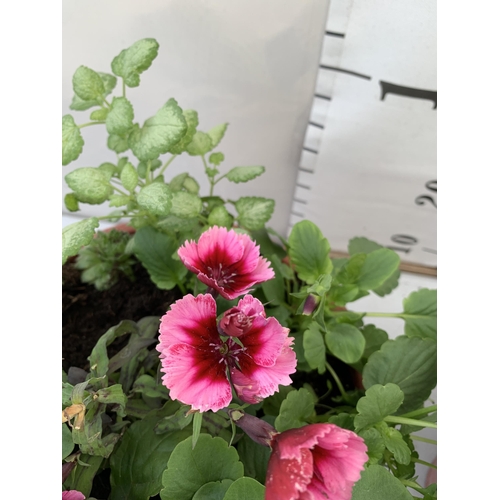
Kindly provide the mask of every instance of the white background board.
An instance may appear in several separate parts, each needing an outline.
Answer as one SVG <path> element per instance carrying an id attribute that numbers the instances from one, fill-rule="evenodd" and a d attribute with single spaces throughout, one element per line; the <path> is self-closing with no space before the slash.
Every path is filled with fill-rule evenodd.
<path id="1" fill-rule="evenodd" d="M 436 175 L 437 109 L 436 0 L 422 0 L 418 2 L 402 2 L 398 0 L 332 0 L 324 41 L 313 106 L 305 139 L 290 222 L 290 226 L 304 218 L 311 220 L 319 226 L 335 251 L 346 251 L 349 239 L 355 236 L 364 236 L 395 249 L 406 262 L 436 267 L 436 228 L 437 184 Z"/>

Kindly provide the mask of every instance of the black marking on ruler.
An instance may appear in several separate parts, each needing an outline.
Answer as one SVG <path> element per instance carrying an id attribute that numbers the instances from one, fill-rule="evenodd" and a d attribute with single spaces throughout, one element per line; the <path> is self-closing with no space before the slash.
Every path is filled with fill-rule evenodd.
<path id="1" fill-rule="evenodd" d="M 306 189 L 310 190 L 311 188 L 311 187 L 300 183 L 296 183 L 296 186 Z"/>
<path id="2" fill-rule="evenodd" d="M 437 250 L 430 249 L 426 248 L 422 248 L 422 252 L 423 251 L 430 253 L 437 254 Z"/>
<path id="3" fill-rule="evenodd" d="M 322 99 L 329 100 L 330 102 L 331 98 L 331 97 L 320 94 L 314 94 L 315 97 Z"/>
<path id="4" fill-rule="evenodd" d="M 324 125 L 319 124 L 314 122 L 309 121 L 309 124 L 313 126 L 317 127 L 321 129 L 324 129 Z"/>
<path id="5" fill-rule="evenodd" d="M 344 38 L 345 36 L 345 34 L 337 32 L 330 31 L 326 31 L 325 34 L 331 36 L 337 37 L 340 38 Z"/>
<path id="6" fill-rule="evenodd" d="M 307 205 L 305 204 L 309 203 L 307 201 L 295 198 L 293 198 L 294 201 L 299 203 Z"/>
<path id="7" fill-rule="evenodd" d="M 293 210 L 291 210 L 291 214 L 295 215 L 299 217 L 304 217 L 304 214 L 297 212 Z"/>
<path id="8" fill-rule="evenodd" d="M 320 64 L 319 68 L 324 69 L 326 69 L 336 71 L 354 76 L 356 76 L 364 79 L 371 80 L 371 76 L 366 75 L 349 70 L 347 70 L 335 67 Z"/>
<path id="9" fill-rule="evenodd" d="M 305 168 L 303 167 L 299 167 L 299 171 L 301 171 L 313 174 L 314 172 L 314 170 Z"/>
<path id="10" fill-rule="evenodd" d="M 318 151 L 304 146 L 302 149 L 309 152 L 316 154 L 318 154 Z"/>

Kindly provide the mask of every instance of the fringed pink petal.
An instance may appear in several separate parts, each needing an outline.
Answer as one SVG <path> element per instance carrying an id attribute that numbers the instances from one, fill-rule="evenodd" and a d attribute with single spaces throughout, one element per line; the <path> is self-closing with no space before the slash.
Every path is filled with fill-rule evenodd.
<path id="1" fill-rule="evenodd" d="M 160 327 L 159 343 L 156 348 L 160 353 L 168 347 L 178 343 L 182 343 L 195 346 L 204 346 L 219 340 L 216 324 L 216 303 L 213 297 L 209 294 L 199 295 L 195 297 L 189 294 L 173 304 L 168 312 L 161 318 Z"/>
<path id="2" fill-rule="evenodd" d="M 219 362 L 212 351 L 202 351 L 192 346 L 184 344 L 178 344 L 169 348 L 162 360 L 163 382 L 170 390 L 170 397 L 203 412 L 210 410 L 215 412 L 228 406 L 232 400 L 231 388 L 226 375 L 226 366 L 223 362 Z"/>
<path id="3" fill-rule="evenodd" d="M 312 455 L 309 450 L 305 449 L 300 450 L 299 456 L 295 459 L 285 459 L 280 455 L 279 444 L 273 449 L 268 465 L 266 479 L 265 500 L 297 500 L 302 492 L 306 492 L 313 475 L 313 464 Z"/>
<path id="4" fill-rule="evenodd" d="M 198 254 L 200 259 L 208 269 L 214 272 L 219 269 L 226 269 L 233 265 L 241 260 L 244 254 L 244 247 L 238 234 L 233 231 L 229 231 L 223 227 L 213 226 L 203 233 L 198 240 Z"/>
<path id="5" fill-rule="evenodd" d="M 266 367 L 258 365 L 252 362 L 249 357 L 243 356 L 240 359 L 241 372 L 248 378 L 257 382 L 259 387 L 259 392 L 258 397 L 263 399 L 273 394 L 279 390 L 279 385 L 285 386 L 290 385 L 292 381 L 289 375 L 296 371 L 297 360 L 294 351 L 287 345 L 285 345 L 273 366 Z M 287 344 L 289 344 L 294 340 L 288 337 Z"/>

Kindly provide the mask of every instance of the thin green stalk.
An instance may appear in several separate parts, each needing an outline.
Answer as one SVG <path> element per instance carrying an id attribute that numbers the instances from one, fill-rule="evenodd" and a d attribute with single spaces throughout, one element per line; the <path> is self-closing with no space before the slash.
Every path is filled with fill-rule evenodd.
<path id="1" fill-rule="evenodd" d="M 400 480 L 402 484 L 418 491 L 422 489 L 421 486 L 417 483 L 413 481 L 401 479 Z"/>
<path id="2" fill-rule="evenodd" d="M 163 174 L 166 169 L 170 164 L 176 157 L 178 155 L 172 155 L 169 159 L 161 168 L 159 171 L 157 176 L 159 176 Z"/>
<path id="3" fill-rule="evenodd" d="M 437 470 L 437 466 L 433 464 L 416 458 L 412 458 L 411 461 L 415 463 L 419 463 L 420 464 L 434 469 Z"/>
<path id="4" fill-rule="evenodd" d="M 103 97 L 103 102 L 110 108 L 111 108 L 111 104 L 104 98 Z"/>
<path id="5" fill-rule="evenodd" d="M 151 175 L 151 160 L 148 160 L 147 165 L 147 171 L 146 169 L 145 179 L 146 185 L 150 184 L 152 181 L 152 179 L 150 179 Z"/>
<path id="6" fill-rule="evenodd" d="M 347 401 L 348 397 L 344 388 L 340 380 L 340 379 L 334 370 L 328 362 L 326 362 L 325 365 L 328 370 L 334 379 L 340 391 L 343 398 Z"/>
<path id="7" fill-rule="evenodd" d="M 410 435 L 413 440 L 422 442 L 430 444 L 437 445 L 437 441 L 432 439 L 419 436 L 418 435 L 410 434 Z"/>
<path id="8" fill-rule="evenodd" d="M 413 419 L 395 416 L 388 416 L 384 418 L 385 423 L 386 422 L 398 424 L 403 424 L 416 426 L 433 428 L 437 429 L 437 424 L 420 420 Z"/>
<path id="9" fill-rule="evenodd" d="M 207 173 L 207 177 L 210 183 L 210 189 L 209 196 L 213 196 L 214 185 L 215 185 L 213 177 L 210 177 L 207 172 L 209 168 L 204 155 L 201 155 L 202 160 L 205 168 L 205 172 Z"/>
<path id="10" fill-rule="evenodd" d="M 123 97 L 126 97 L 126 87 L 124 79 L 122 77 L 122 93 Z"/>
<path id="11" fill-rule="evenodd" d="M 426 407 L 401 415 L 401 417 L 408 418 L 412 418 L 423 415 L 426 415 L 437 411 L 437 405 L 433 405 Z"/>
<path id="12" fill-rule="evenodd" d="M 103 121 L 93 121 L 91 122 L 86 123 L 76 126 L 80 129 L 88 126 L 100 124 L 104 124 L 107 122 Z"/>
<path id="13" fill-rule="evenodd" d="M 129 196 L 129 194 L 123 191 L 116 186 L 114 185 L 112 185 L 113 189 L 119 193 L 126 196 Z"/>
<path id="14" fill-rule="evenodd" d="M 401 318 L 401 313 L 389 313 L 371 312 L 367 312 L 363 314 L 368 317 L 388 317 Z M 364 313 L 359 313 L 362 314 Z"/>

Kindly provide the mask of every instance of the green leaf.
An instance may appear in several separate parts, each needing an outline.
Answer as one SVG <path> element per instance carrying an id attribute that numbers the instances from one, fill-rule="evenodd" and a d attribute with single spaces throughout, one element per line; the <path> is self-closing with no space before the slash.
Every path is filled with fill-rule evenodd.
<path id="1" fill-rule="evenodd" d="M 387 416 L 395 413 L 402 403 L 405 395 L 397 385 L 390 383 L 384 386 L 378 384 L 374 385 L 367 390 L 364 397 L 360 398 L 356 406 L 358 413 L 354 420 L 356 432 L 363 428 L 381 421 Z"/>
<path id="2" fill-rule="evenodd" d="M 147 269 L 152 281 L 161 289 L 165 289 L 169 290 L 175 287 L 177 283 L 182 283 L 187 273 L 187 269 L 180 261 L 173 258 L 173 254 L 177 251 L 178 246 L 175 240 L 167 235 L 156 230 L 150 226 L 139 228 L 134 237 L 134 252 L 146 269 Z"/>
<path id="3" fill-rule="evenodd" d="M 207 133 L 211 140 L 212 145 L 212 149 L 216 147 L 220 142 L 224 136 L 228 126 L 228 123 L 224 123 L 214 127 L 210 130 Z"/>
<path id="4" fill-rule="evenodd" d="M 79 210 L 79 205 L 78 200 L 74 193 L 68 193 L 65 195 L 64 202 L 66 209 L 71 212 L 75 212 Z"/>
<path id="5" fill-rule="evenodd" d="M 69 107 L 73 110 L 78 111 L 84 111 L 92 107 L 100 105 L 101 100 L 85 100 L 81 99 L 78 95 L 74 94 L 72 101 Z M 98 72 L 103 84 L 104 88 L 104 92 L 101 97 L 105 97 L 111 93 L 115 87 L 117 81 L 115 76 L 107 73 Z"/>
<path id="6" fill-rule="evenodd" d="M 77 254 L 81 247 L 87 245 L 91 242 L 95 232 L 95 229 L 99 227 L 99 220 L 95 217 L 79 221 L 64 227 L 62 233 L 62 264 L 64 264 L 69 257 Z"/>
<path id="7" fill-rule="evenodd" d="M 271 451 L 270 447 L 266 447 L 258 444 L 245 434 L 238 442 L 237 446 L 238 454 L 244 466 L 244 472 L 245 476 L 251 477 L 264 484 L 266 478 L 267 466 L 270 456 Z"/>
<path id="8" fill-rule="evenodd" d="M 190 430 L 185 430 L 156 434 L 153 429 L 157 419 L 145 419 L 134 422 L 123 436 L 120 446 L 111 456 L 110 460 L 111 476 L 111 491 L 110 500 L 137 499 L 146 499 L 159 493 L 162 486 L 161 481 L 161 475 L 175 447 L 190 436 Z"/>
<path id="9" fill-rule="evenodd" d="M 259 197 L 242 197 L 235 203 L 235 207 L 238 213 L 238 220 L 241 226 L 249 230 L 256 230 L 262 228 L 271 217 L 273 213 L 275 205 L 275 200 Z"/>
<path id="10" fill-rule="evenodd" d="M 187 127 L 185 135 L 181 139 L 169 149 L 169 153 L 177 155 L 185 151 L 188 146 L 193 139 L 196 132 L 196 128 L 199 124 L 198 119 L 198 115 L 196 111 L 192 110 L 183 110 L 183 114 L 186 121 Z"/>
<path id="11" fill-rule="evenodd" d="M 116 75 L 122 77 L 125 83 L 129 87 L 135 87 L 139 86 L 140 80 L 140 74 L 149 68 L 156 57 L 158 53 L 159 44 L 154 38 L 146 38 L 136 42 L 130 47 L 121 51 L 119 55 L 114 58 L 111 64 L 112 71 Z"/>
<path id="12" fill-rule="evenodd" d="M 105 121 L 108 115 L 109 110 L 106 108 L 103 108 L 95 110 L 90 114 L 90 118 L 91 120 L 100 121 Z"/>
<path id="13" fill-rule="evenodd" d="M 437 290 L 426 289 L 424 288 L 410 294 L 407 298 L 403 300 L 404 313 L 400 316 L 405 320 L 405 334 L 410 337 L 416 336 L 417 337 L 437 339 Z"/>
<path id="14" fill-rule="evenodd" d="M 384 248 L 382 245 L 363 237 L 356 237 L 349 241 L 348 249 L 350 256 L 360 253 L 368 254 L 376 250 Z M 400 274 L 400 272 L 398 268 L 383 284 L 373 290 L 373 292 L 380 296 L 384 296 L 390 293 L 393 289 L 397 287 Z"/>
<path id="15" fill-rule="evenodd" d="M 202 423 L 203 421 L 203 417 L 202 413 L 198 412 L 197 411 L 194 415 L 193 419 L 192 440 L 192 449 L 194 449 L 196 445 L 200 435 Z"/>
<path id="16" fill-rule="evenodd" d="M 321 274 L 315 281 L 311 286 L 307 288 L 307 292 L 314 294 L 322 298 L 330 289 L 332 281 L 332 276 L 329 274 Z"/>
<path id="17" fill-rule="evenodd" d="M 220 481 L 210 482 L 205 484 L 200 488 L 198 490 L 192 498 L 192 500 L 219 500 L 223 499 L 226 492 L 229 486 L 234 482 L 228 479 L 224 479 L 226 480 Z"/>
<path id="18" fill-rule="evenodd" d="M 388 339 L 388 334 L 383 330 L 379 329 L 372 324 L 369 324 L 364 326 L 361 330 L 365 338 L 366 343 L 364 352 L 362 357 L 368 358 L 376 351 L 378 351 L 381 347 Z"/>
<path id="19" fill-rule="evenodd" d="M 267 300 L 271 306 L 277 306 L 285 303 L 285 292 L 283 278 L 281 271 L 280 260 L 276 255 L 272 255 L 269 259 L 275 274 L 275 277 L 272 279 L 262 283 L 262 289 Z"/>
<path id="20" fill-rule="evenodd" d="M 348 285 L 357 284 L 362 268 L 367 257 L 367 254 L 356 254 L 350 258 L 341 268 L 337 274 L 337 278 L 338 282 L 344 285 Z"/>
<path id="21" fill-rule="evenodd" d="M 137 195 L 137 202 L 141 208 L 153 215 L 164 216 L 169 214 L 172 206 L 172 193 L 168 185 L 160 183 L 151 183 L 143 188 Z"/>
<path id="22" fill-rule="evenodd" d="M 73 489 L 82 493 L 88 499 L 92 489 L 94 477 L 97 474 L 104 459 L 102 456 L 94 456 L 83 454 L 79 456 L 79 462 L 77 466 L 73 471 L 65 484 L 70 483 L 68 485 L 68 489 Z"/>
<path id="23" fill-rule="evenodd" d="M 108 148 L 117 153 L 121 153 L 129 149 L 129 145 L 127 139 L 119 136 L 117 135 L 110 135 L 107 140 L 107 144 Z"/>
<path id="24" fill-rule="evenodd" d="M 254 241 L 259 245 L 260 253 L 265 257 L 270 258 L 275 254 L 279 260 L 284 259 L 287 255 L 287 254 L 283 246 L 274 242 L 271 238 L 267 229 L 265 227 L 258 230 L 251 231 L 251 236 Z M 290 267 L 283 264 L 281 267 L 287 269 L 291 271 Z M 284 276 L 288 279 L 293 279 L 293 271 L 290 277 Z M 281 273 L 284 274 L 285 271 Z"/>
<path id="25" fill-rule="evenodd" d="M 75 445 L 72 438 L 72 433 L 67 424 L 63 422 L 62 427 L 62 460 L 63 460 L 72 453 L 73 449 L 74 449 Z"/>
<path id="26" fill-rule="evenodd" d="M 172 204 L 170 212 L 171 214 L 180 218 L 185 219 L 196 217 L 200 213 L 202 209 L 202 201 L 197 195 L 184 191 L 173 192 L 172 199 Z"/>
<path id="27" fill-rule="evenodd" d="M 360 271 L 360 274 L 357 280 L 357 284 L 361 290 L 372 290 L 381 286 L 397 271 L 400 263 L 400 258 L 393 250 L 382 248 L 369 253 L 366 257 Z"/>
<path id="28" fill-rule="evenodd" d="M 191 500 L 196 492 L 206 483 L 220 481 L 228 479 L 233 481 L 243 476 L 243 464 L 238 461 L 238 455 L 234 447 L 229 447 L 224 439 L 202 433 L 199 437 L 196 447 L 192 450 L 192 441 L 191 436 L 178 444 L 172 453 L 168 461 L 167 468 L 163 473 L 162 480 L 164 488 L 160 492 L 161 500 Z"/>
<path id="29" fill-rule="evenodd" d="M 360 360 L 365 348 L 365 338 L 358 328 L 347 323 L 341 323 L 329 328 L 325 336 L 325 341 L 328 348 L 333 355 L 346 363 L 355 363 Z"/>
<path id="30" fill-rule="evenodd" d="M 265 486 L 254 479 L 247 477 L 243 477 L 238 479 L 230 485 L 223 499 L 224 500 L 264 500 Z"/>
<path id="31" fill-rule="evenodd" d="M 87 101 L 98 100 L 96 101 L 102 100 L 105 91 L 104 84 L 98 73 L 85 66 L 80 66 L 75 72 L 72 79 L 73 89 L 76 95 L 83 100 Z"/>
<path id="32" fill-rule="evenodd" d="M 81 133 L 72 116 L 68 114 L 62 117 L 62 165 L 67 165 L 78 158 L 83 149 L 84 141 L 81 135 Z"/>
<path id="33" fill-rule="evenodd" d="M 398 268 L 382 285 L 372 290 L 376 294 L 382 297 L 390 293 L 398 286 L 400 275 L 400 271 Z"/>
<path id="34" fill-rule="evenodd" d="M 275 421 L 275 428 L 280 432 L 293 428 L 298 428 L 308 424 L 308 419 L 314 415 L 314 410 L 315 402 L 313 396 L 307 389 L 302 388 L 297 391 L 290 392 L 282 403 L 280 408 L 280 412 Z"/>
<path id="35" fill-rule="evenodd" d="M 157 159 L 158 156 L 165 153 L 185 135 L 187 128 L 186 122 L 182 110 L 177 104 L 176 100 L 171 97 L 167 102 L 154 116 L 146 120 L 142 128 L 137 128 L 130 133 L 129 144 L 133 152 L 138 159 L 144 161 Z"/>
<path id="36" fill-rule="evenodd" d="M 188 154 L 192 156 L 200 156 L 205 154 L 210 151 L 214 147 L 212 143 L 211 139 L 209 135 L 205 133 L 197 130 L 194 134 L 192 139 L 186 147 Z"/>
<path id="37" fill-rule="evenodd" d="M 369 459 L 367 463 L 368 465 L 377 464 L 382 458 L 386 449 L 386 446 L 382 437 L 382 436 L 376 428 L 372 427 L 361 431 L 358 434 L 364 441 L 368 449 L 367 454 L 368 452 Z"/>
<path id="38" fill-rule="evenodd" d="M 320 327 L 316 322 L 312 322 L 307 330 L 305 331 L 303 340 L 304 354 L 307 361 L 312 369 L 317 369 L 320 374 L 325 373 L 326 352 L 324 340 Z"/>
<path id="39" fill-rule="evenodd" d="M 318 277 L 322 274 L 330 274 L 333 267 L 329 256 L 330 246 L 327 240 L 316 225 L 310 221 L 304 220 L 294 225 L 290 234 L 288 242 L 290 247 L 289 250 L 290 259 L 296 268 L 299 278 L 309 284 L 313 284 Z"/>
<path id="40" fill-rule="evenodd" d="M 109 111 L 106 118 L 106 129 L 110 135 L 121 135 L 126 133 L 133 125 L 134 113 L 133 108 L 129 100 L 124 97 L 114 97 Z"/>
<path id="41" fill-rule="evenodd" d="M 390 473 L 386 468 L 379 465 L 371 465 L 361 473 L 361 479 L 354 485 L 352 495 L 352 500 L 413 500 L 412 496 L 400 480 Z"/>
<path id="42" fill-rule="evenodd" d="M 109 199 L 109 206 L 112 207 L 118 207 L 125 206 L 131 201 L 131 197 L 127 195 L 111 195 Z"/>
<path id="43" fill-rule="evenodd" d="M 254 179 L 260 175 L 265 172 L 265 167 L 261 166 L 245 166 L 243 167 L 235 167 L 228 172 L 225 176 L 228 180 L 232 182 L 237 183 L 247 182 Z"/>
<path id="44" fill-rule="evenodd" d="M 212 165 L 218 166 L 223 162 L 225 158 L 223 153 L 219 152 L 215 152 L 217 153 L 212 153 L 209 158 L 209 163 L 214 164 Z"/>
<path id="45" fill-rule="evenodd" d="M 349 240 L 348 247 L 348 251 L 351 256 L 358 253 L 365 253 L 367 254 L 371 252 L 385 247 L 375 242 L 364 237 L 356 237 Z"/>
<path id="46" fill-rule="evenodd" d="M 108 181 L 110 180 L 117 171 L 117 167 L 113 164 L 109 162 L 106 162 L 99 165 L 98 170 L 102 172 L 105 176 Z"/>
<path id="47" fill-rule="evenodd" d="M 400 336 L 394 340 L 390 340 L 384 343 L 380 350 L 371 355 L 363 370 L 363 386 L 367 389 L 376 384 L 384 385 L 391 383 L 398 385 L 405 395 L 403 403 L 397 413 L 402 414 L 420 408 L 429 396 L 437 381 L 437 343 L 431 339 L 422 339 L 418 337 L 412 337 Z"/>
<path id="48" fill-rule="evenodd" d="M 65 179 L 68 185 L 73 191 L 80 202 L 92 204 L 100 204 L 107 200 L 113 192 L 113 188 L 106 176 L 102 171 L 97 168 L 89 167 L 82 167 L 74 170 L 66 175 Z"/>
<path id="49" fill-rule="evenodd" d="M 381 435 L 385 445 L 390 452 L 394 454 L 394 459 L 399 463 L 403 465 L 409 465 L 411 458 L 411 452 L 407 444 L 404 440 L 400 432 L 394 428 L 383 424 Z"/>
<path id="50" fill-rule="evenodd" d="M 287 395 L 295 390 L 292 386 L 281 386 L 280 384 L 278 392 L 264 399 L 262 408 L 265 414 L 272 416 L 278 416 L 282 402 L 285 400 Z"/>
<path id="51" fill-rule="evenodd" d="M 211 211 L 209 215 L 208 220 L 209 225 L 216 225 L 220 227 L 225 227 L 230 230 L 233 226 L 234 218 L 227 210 L 223 205 L 218 205 Z"/>
<path id="52" fill-rule="evenodd" d="M 138 183 L 138 174 L 136 170 L 131 163 L 127 162 L 123 168 L 120 175 L 120 179 L 124 188 L 129 192 L 133 193 Z"/>

